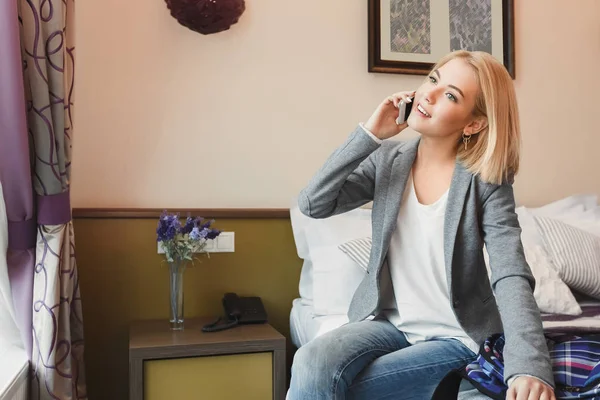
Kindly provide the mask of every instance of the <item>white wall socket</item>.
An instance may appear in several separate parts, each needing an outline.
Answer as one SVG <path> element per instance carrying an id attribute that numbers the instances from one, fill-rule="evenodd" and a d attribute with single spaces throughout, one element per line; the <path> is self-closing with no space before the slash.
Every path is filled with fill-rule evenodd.
<path id="1" fill-rule="evenodd" d="M 221 232 L 221 234 L 216 238 L 212 240 L 208 240 L 205 247 L 202 252 L 216 253 L 219 252 L 234 252 L 235 250 L 234 232 Z M 157 241 L 157 248 L 158 254 L 164 254 L 164 250 L 161 243 Z"/>

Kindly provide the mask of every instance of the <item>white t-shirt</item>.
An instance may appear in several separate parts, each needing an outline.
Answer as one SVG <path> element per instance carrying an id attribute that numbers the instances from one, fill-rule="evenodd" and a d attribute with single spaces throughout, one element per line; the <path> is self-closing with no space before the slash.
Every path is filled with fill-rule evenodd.
<path id="1" fill-rule="evenodd" d="M 407 182 L 398 217 L 397 227 L 392 236 L 388 254 L 388 265 L 395 299 L 388 299 L 387 303 L 392 307 L 383 311 L 388 320 L 404 333 L 409 343 L 413 344 L 435 338 L 456 338 L 477 354 L 479 347 L 464 331 L 455 316 L 449 297 L 444 254 L 444 220 L 448 194 L 448 190 L 435 203 L 428 205 L 420 204 L 416 195 L 411 174 Z"/>

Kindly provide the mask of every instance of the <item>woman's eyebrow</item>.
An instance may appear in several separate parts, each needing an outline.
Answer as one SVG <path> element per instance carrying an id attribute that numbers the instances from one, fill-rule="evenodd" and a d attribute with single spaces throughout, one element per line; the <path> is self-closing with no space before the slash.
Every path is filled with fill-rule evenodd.
<path id="1" fill-rule="evenodd" d="M 456 85 L 448 85 L 448 86 L 454 89 L 459 92 L 459 93 L 463 98 L 465 97 L 464 94 L 461 89 L 455 86 Z M 439 71 L 437 69 L 433 72 L 437 74 L 439 80 L 441 80 L 441 75 Z"/>

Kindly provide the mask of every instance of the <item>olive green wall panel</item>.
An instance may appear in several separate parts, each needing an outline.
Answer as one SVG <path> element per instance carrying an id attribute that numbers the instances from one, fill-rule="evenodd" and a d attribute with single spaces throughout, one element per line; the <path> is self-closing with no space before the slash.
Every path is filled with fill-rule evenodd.
<path id="1" fill-rule="evenodd" d="M 90 399 L 126 400 L 128 396 L 128 325 L 134 319 L 167 319 L 169 315 L 168 302 L 168 276 L 166 264 L 162 263 L 163 256 L 157 254 L 155 233 L 157 220 L 153 218 L 74 218 L 76 253 L 83 307 L 86 369 Z M 244 219 L 234 218 L 218 218 L 213 226 L 219 229 L 235 232 L 235 253 L 212 253 L 210 258 L 202 257 L 202 262 L 186 271 L 184 280 L 185 316 L 218 316 L 222 314 L 221 300 L 223 293 L 231 291 L 243 295 L 260 296 L 265 304 L 271 325 L 287 337 L 288 343 L 288 366 L 291 360 L 292 347 L 289 341 L 289 316 L 292 300 L 298 296 L 298 284 L 302 260 L 297 257 L 289 218 Z"/>

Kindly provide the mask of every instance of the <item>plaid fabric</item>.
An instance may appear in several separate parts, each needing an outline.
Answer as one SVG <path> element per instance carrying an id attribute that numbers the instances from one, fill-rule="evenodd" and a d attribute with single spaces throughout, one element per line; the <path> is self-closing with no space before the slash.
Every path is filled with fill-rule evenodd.
<path id="1" fill-rule="evenodd" d="M 551 333 L 547 333 L 546 337 L 551 359 L 556 387 L 555 394 L 557 399 L 565 400 L 574 399 L 600 399 L 600 334 L 582 336 Z M 504 369 L 503 350 L 505 344 L 504 335 L 496 334 L 485 340 L 477 359 L 466 367 L 461 373 L 463 377 L 470 381 L 479 391 L 495 399 L 504 399 L 508 388 L 504 383 L 503 373 Z"/>

